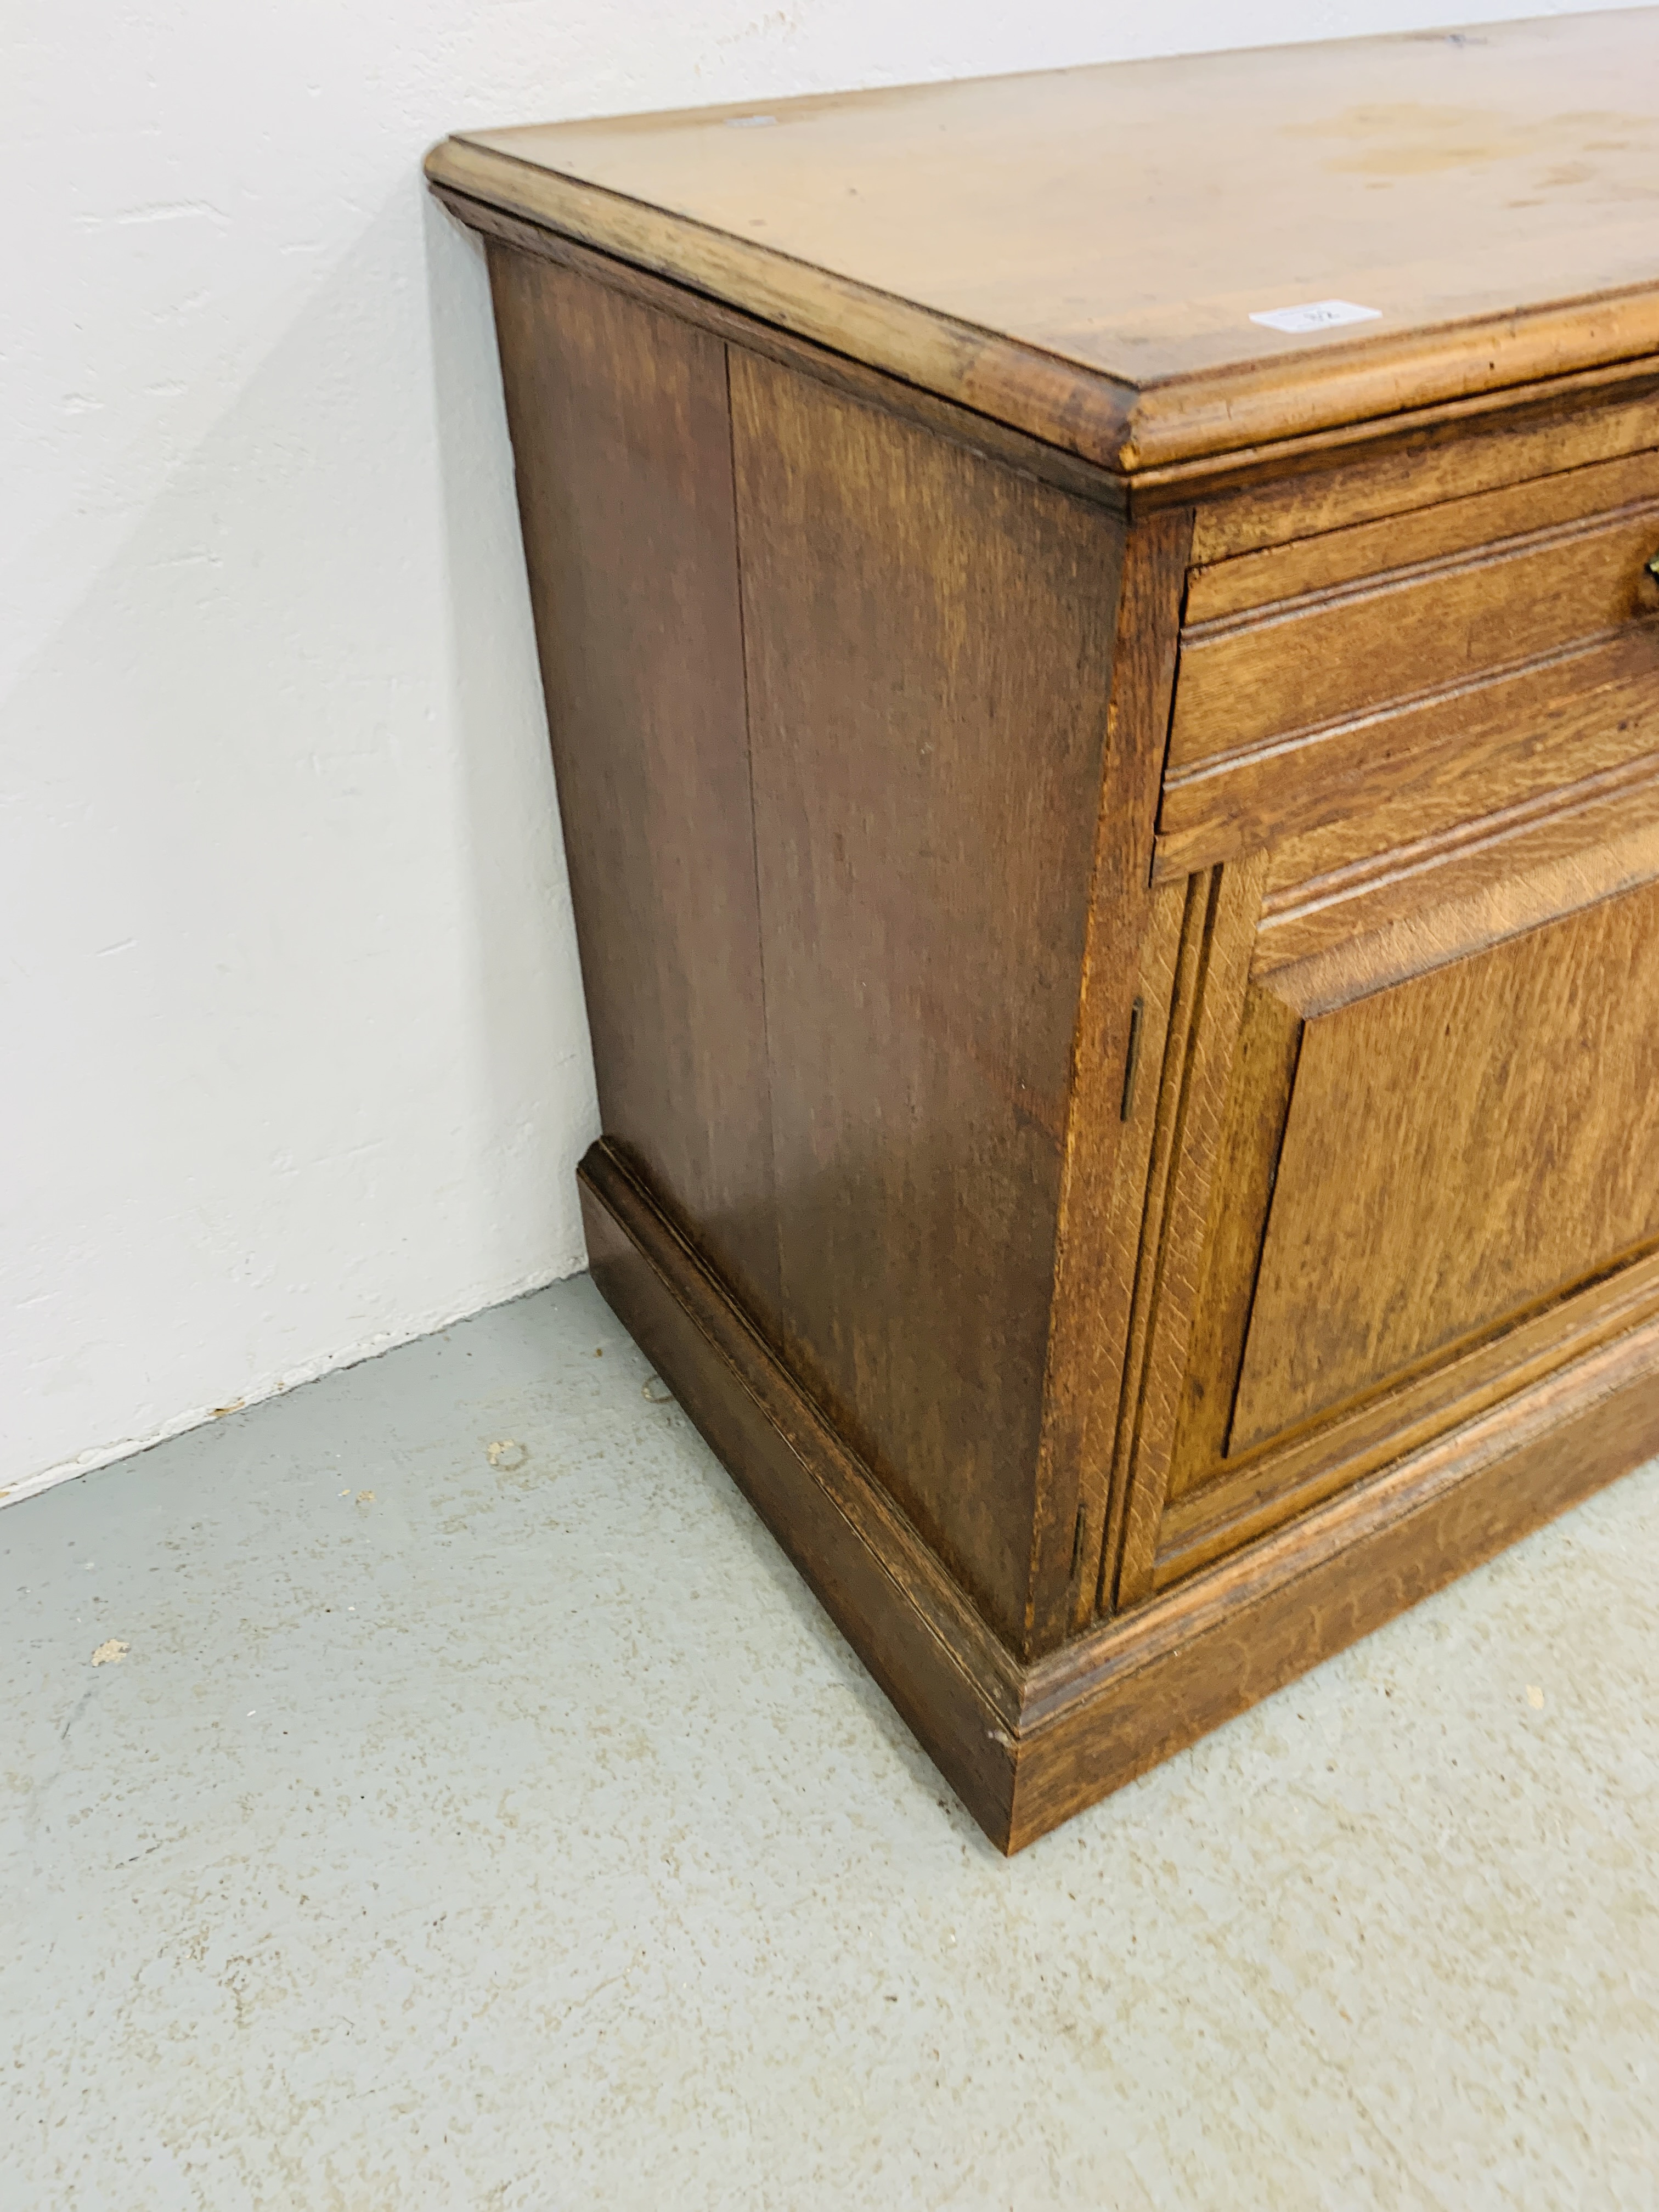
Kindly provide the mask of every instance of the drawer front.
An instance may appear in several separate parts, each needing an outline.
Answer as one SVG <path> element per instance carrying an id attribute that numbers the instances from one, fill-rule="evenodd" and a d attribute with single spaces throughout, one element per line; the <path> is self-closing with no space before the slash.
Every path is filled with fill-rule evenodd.
<path id="1" fill-rule="evenodd" d="M 1504 764 L 1520 740 L 1528 754 L 1577 744 L 1601 768 L 1652 746 L 1656 732 L 1632 732 L 1632 720 L 1653 721 L 1659 687 L 1659 586 L 1649 564 L 1659 553 L 1659 453 L 1648 453 L 1200 568 L 1190 576 L 1160 816 L 1159 875 L 1167 878 L 1395 799 L 1401 790 L 1490 753 L 1500 797 L 1522 797 L 1530 786 L 1525 760 Z M 1568 781 L 1574 770 L 1542 763 L 1547 781 Z"/>

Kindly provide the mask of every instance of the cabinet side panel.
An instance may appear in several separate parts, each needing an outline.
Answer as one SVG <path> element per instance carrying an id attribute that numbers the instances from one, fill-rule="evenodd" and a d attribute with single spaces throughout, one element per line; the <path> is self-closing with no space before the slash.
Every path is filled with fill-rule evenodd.
<path id="1" fill-rule="evenodd" d="M 975 453 L 734 348 L 732 375 L 787 1343 L 793 1364 L 841 1429 L 1006 1639 L 1024 1637 L 1061 1159 L 1101 768 L 1122 526 L 1109 515 Z"/>
<path id="2" fill-rule="evenodd" d="M 764 1327 L 775 1323 L 778 1271 L 725 349 L 720 340 L 549 262 L 492 246 L 490 264 L 524 532 L 605 1131 Z"/>

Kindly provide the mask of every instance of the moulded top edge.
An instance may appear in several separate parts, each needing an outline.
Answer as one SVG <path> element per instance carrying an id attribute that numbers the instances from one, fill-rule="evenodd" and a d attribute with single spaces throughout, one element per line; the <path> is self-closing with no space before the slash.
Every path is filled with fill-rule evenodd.
<path id="1" fill-rule="evenodd" d="M 1659 9 L 1639 9 L 1436 33 L 1182 58 L 672 113 L 464 133 L 433 151 L 434 181 L 579 239 L 1132 474 L 1659 355 Z"/>

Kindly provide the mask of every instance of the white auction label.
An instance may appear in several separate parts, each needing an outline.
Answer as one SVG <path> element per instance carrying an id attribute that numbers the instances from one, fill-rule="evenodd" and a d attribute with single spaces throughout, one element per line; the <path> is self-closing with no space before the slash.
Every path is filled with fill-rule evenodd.
<path id="1" fill-rule="evenodd" d="M 1337 323 L 1374 323 L 1383 312 L 1378 307 L 1357 307 L 1352 299 L 1311 299 L 1299 307 L 1263 307 L 1263 313 L 1249 315 L 1249 321 L 1266 324 L 1267 330 L 1336 330 Z"/>
<path id="2" fill-rule="evenodd" d="M 1328 300 L 1251 313 L 1250 321 L 1285 333 L 1302 333 L 1376 319 L 1379 319 L 1382 311 L 1340 300 Z"/>

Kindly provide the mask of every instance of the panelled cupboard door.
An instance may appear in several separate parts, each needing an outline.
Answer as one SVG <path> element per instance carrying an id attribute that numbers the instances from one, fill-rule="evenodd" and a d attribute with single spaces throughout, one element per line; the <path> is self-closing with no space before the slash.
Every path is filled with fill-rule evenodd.
<path id="1" fill-rule="evenodd" d="M 1457 933 L 1419 931 L 1426 962 L 1404 975 L 1390 933 L 1352 939 L 1335 970 L 1266 967 L 1259 935 L 1250 978 L 1185 1018 L 1227 1064 L 1225 1106 L 1212 1134 L 1186 1140 L 1168 1173 L 1205 1193 L 1203 1233 L 1176 1249 L 1167 1226 L 1145 1273 L 1164 1289 L 1141 1360 L 1120 1478 L 1127 1503 L 1103 1595 L 1128 1604 L 1181 1577 L 1643 1318 L 1659 1300 L 1659 880 L 1648 879 L 1450 957 L 1433 951 Z M 1182 1380 L 1172 1414 L 1152 1419 L 1158 1337 L 1179 1344 Z M 1190 1052 L 1164 1061 L 1161 1111 L 1181 1121 Z M 1213 924 L 1198 935 L 1206 972 L 1226 974 Z M 1191 884 L 1162 896 L 1191 937 Z"/>
<path id="2" fill-rule="evenodd" d="M 1244 1450 L 1384 1382 L 1616 1266 L 1659 1239 L 1659 895 L 1651 885 L 1321 1015 L 1305 1024 L 1229 1436 L 1229 1451 Z"/>

